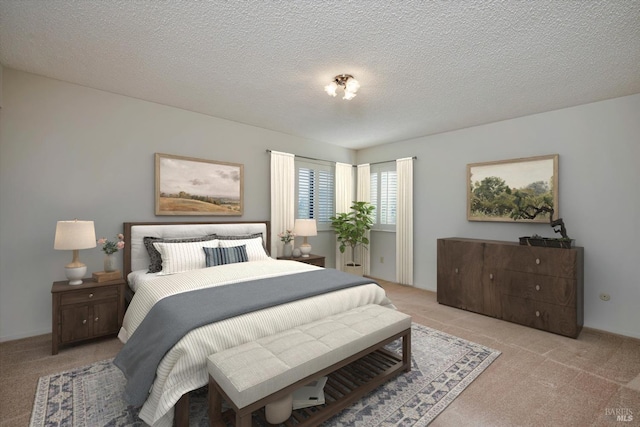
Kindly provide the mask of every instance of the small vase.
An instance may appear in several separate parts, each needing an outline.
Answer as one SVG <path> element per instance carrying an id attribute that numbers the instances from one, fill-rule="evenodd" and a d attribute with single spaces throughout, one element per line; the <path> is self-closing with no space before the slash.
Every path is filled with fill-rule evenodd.
<path id="1" fill-rule="evenodd" d="M 283 256 L 289 258 L 292 256 L 293 246 L 291 243 L 285 243 L 283 249 Z"/>
<path id="2" fill-rule="evenodd" d="M 115 254 L 105 254 L 104 263 L 104 271 L 107 272 L 112 272 L 117 270 L 116 261 L 117 261 L 115 256 L 113 255 Z"/>

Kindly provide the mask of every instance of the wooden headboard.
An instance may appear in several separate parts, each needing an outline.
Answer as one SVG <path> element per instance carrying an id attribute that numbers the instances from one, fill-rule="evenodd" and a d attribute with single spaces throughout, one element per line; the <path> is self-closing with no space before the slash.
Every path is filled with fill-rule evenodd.
<path id="1" fill-rule="evenodd" d="M 239 221 L 235 222 L 123 222 L 125 246 L 123 250 L 124 256 L 124 279 L 140 261 L 131 262 L 134 256 L 139 256 L 143 251 L 146 256 L 146 251 L 142 242 L 141 233 L 147 236 L 174 238 L 183 237 L 196 237 L 216 233 L 222 235 L 228 235 L 247 234 L 251 232 L 262 232 L 266 250 L 270 249 L 270 221 Z M 195 230 L 190 233 L 190 229 Z"/>

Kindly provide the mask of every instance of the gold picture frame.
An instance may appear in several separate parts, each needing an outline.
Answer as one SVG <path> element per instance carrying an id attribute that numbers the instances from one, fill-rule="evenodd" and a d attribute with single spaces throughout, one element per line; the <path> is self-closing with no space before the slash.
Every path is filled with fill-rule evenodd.
<path id="1" fill-rule="evenodd" d="M 472 221 L 514 222 L 514 219 L 510 216 L 515 206 L 516 197 L 522 196 L 527 198 L 527 202 L 538 205 L 543 203 L 554 209 L 553 219 L 558 219 L 558 154 L 471 164 L 467 164 L 467 220 Z M 550 219 L 548 214 L 542 214 L 533 219 L 517 219 L 518 222 L 537 222 L 548 223 Z"/>
<path id="2" fill-rule="evenodd" d="M 224 162 L 158 153 L 155 153 L 155 215 L 229 216 L 241 216 L 243 212 L 243 178 L 244 168 L 242 164 Z"/>

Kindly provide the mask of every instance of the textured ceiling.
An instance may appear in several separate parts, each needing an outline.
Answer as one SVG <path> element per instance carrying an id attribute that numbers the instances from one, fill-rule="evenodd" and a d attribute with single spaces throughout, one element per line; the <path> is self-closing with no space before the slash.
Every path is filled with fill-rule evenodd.
<path id="1" fill-rule="evenodd" d="M 165 1 L 34 1 L 0 0 L 0 63 L 8 67 L 95 88 L 355 149 L 472 126 L 640 92 L 640 1 L 626 0 L 594 1 L 382 1 Z M 339 73 L 351 73 L 362 83 L 357 97 L 352 102 L 326 96 L 322 87 Z"/>

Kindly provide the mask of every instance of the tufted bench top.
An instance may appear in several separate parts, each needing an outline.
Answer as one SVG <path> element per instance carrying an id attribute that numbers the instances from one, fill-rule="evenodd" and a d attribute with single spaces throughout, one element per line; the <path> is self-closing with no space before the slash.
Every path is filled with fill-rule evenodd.
<path id="1" fill-rule="evenodd" d="M 210 355 L 207 362 L 209 374 L 239 409 L 243 408 L 281 389 L 370 347 L 411 327 L 411 317 L 393 309 L 374 304 L 360 307 L 322 319 Z"/>

